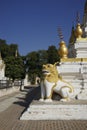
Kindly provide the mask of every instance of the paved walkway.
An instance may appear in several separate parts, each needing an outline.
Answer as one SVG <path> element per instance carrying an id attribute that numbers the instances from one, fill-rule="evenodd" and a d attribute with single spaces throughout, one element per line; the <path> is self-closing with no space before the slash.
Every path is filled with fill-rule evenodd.
<path id="1" fill-rule="evenodd" d="M 23 92 L 16 93 L 8 96 L 6 96 L 2 98 L 0 98 L 0 130 L 87 130 L 87 120 L 71 120 L 73 121 L 69 120 L 70 121 L 62 120 L 63 121 L 58 120 L 54 121 L 55 120 L 51 121 L 47 120 L 48 121 L 23 121 L 19 120 L 19 119 L 21 115 L 28 106 L 28 104 L 34 99 L 32 98 L 36 99 L 38 91 L 39 91 L 39 88 L 38 87 L 31 91 L 31 89 L 27 89 L 27 91 Z"/>

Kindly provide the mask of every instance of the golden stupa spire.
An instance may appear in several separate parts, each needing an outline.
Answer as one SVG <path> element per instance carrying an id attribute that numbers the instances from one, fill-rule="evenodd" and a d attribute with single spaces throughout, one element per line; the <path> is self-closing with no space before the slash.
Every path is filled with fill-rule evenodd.
<path id="1" fill-rule="evenodd" d="M 60 44 L 58 52 L 60 56 L 61 59 L 66 59 L 68 54 L 68 50 L 66 46 L 66 44 L 63 40 L 63 37 L 62 32 L 60 27 L 58 30 L 59 38 L 60 36 L 60 41 L 59 46 Z"/>
<path id="2" fill-rule="evenodd" d="M 75 29 L 74 29 L 74 24 L 72 25 L 71 34 L 69 41 L 70 44 L 74 44 L 76 38 L 75 38 Z M 73 22 L 74 23 L 74 22 Z"/>
<path id="3" fill-rule="evenodd" d="M 86 0 L 84 8 L 84 12 L 87 13 L 87 0 Z"/>
<path id="4" fill-rule="evenodd" d="M 82 38 L 82 34 L 83 34 L 80 23 L 80 15 L 77 11 L 77 16 L 76 20 L 77 24 L 76 26 L 75 33 L 76 38 Z"/>

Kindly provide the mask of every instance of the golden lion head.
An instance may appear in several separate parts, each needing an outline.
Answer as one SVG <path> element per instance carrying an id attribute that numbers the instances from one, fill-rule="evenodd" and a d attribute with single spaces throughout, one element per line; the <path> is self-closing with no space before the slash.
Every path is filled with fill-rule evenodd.
<path id="1" fill-rule="evenodd" d="M 43 72 L 44 79 L 48 80 L 50 82 L 57 82 L 58 80 L 58 72 L 56 66 L 56 64 L 52 65 L 54 64 L 45 64 L 47 65 L 43 65 L 42 70 L 42 74 Z"/>

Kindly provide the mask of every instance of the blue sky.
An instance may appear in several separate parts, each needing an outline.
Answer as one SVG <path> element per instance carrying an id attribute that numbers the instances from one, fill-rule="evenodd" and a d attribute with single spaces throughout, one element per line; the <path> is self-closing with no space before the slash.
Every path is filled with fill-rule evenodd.
<path id="1" fill-rule="evenodd" d="M 84 9 L 84 5 L 86 0 L 0 0 L 0 39 L 2 39 L 6 40 L 8 44 L 14 43 L 18 44 L 20 54 L 22 55 L 26 55 L 28 53 L 32 51 L 36 51 L 46 49 L 48 49 L 48 46 L 53 45 L 55 45 L 58 49 L 58 45 L 60 41 L 57 30 L 58 30 L 58 27 L 61 27 L 64 38 L 64 41 L 68 44 L 69 39 L 71 31 L 73 20 L 75 25 L 76 25 L 76 16 L 77 10 L 80 14 L 80 20 L 82 23 L 82 18 Z"/>

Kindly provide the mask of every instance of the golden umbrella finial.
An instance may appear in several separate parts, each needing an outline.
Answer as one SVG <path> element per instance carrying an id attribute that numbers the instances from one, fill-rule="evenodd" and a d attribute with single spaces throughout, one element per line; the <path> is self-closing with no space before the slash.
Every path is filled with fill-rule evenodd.
<path id="1" fill-rule="evenodd" d="M 81 30 L 80 19 L 80 15 L 77 11 L 76 23 L 77 22 L 75 33 L 76 38 L 81 38 L 83 33 L 82 28 Z"/>
<path id="2" fill-rule="evenodd" d="M 61 28 L 58 28 L 58 32 L 60 39 L 60 45 L 59 43 L 60 46 L 58 50 L 58 54 L 60 55 L 60 58 L 65 59 L 66 59 L 68 54 L 68 50 L 66 46 L 66 44 L 63 40 L 64 37 L 63 37 L 62 33 Z"/>
<path id="3" fill-rule="evenodd" d="M 58 30 L 58 34 L 61 42 L 63 40 L 64 36 L 63 36 L 61 28 L 59 26 Z"/>
<path id="4" fill-rule="evenodd" d="M 77 12 L 76 19 L 76 24 L 80 23 L 80 14 L 81 13 Z"/>

